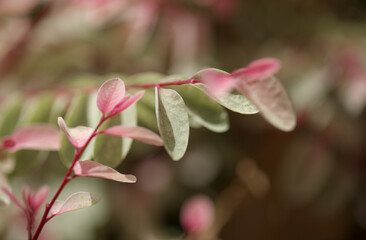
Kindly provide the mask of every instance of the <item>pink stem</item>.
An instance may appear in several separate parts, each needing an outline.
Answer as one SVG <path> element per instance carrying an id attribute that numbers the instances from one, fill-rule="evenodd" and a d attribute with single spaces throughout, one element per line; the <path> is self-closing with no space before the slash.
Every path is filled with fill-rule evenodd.
<path id="1" fill-rule="evenodd" d="M 201 83 L 201 80 L 192 78 L 190 78 L 190 79 L 182 81 L 177 81 L 161 83 L 151 84 L 134 84 L 126 85 L 126 87 L 127 89 L 132 88 L 151 88 L 167 86 L 177 85 L 192 84 L 197 83 Z"/>
<path id="2" fill-rule="evenodd" d="M 74 165 L 75 165 L 92 139 L 94 137 L 97 135 L 97 131 L 102 124 L 106 119 L 109 119 L 102 116 L 100 121 L 96 128 L 95 128 L 93 133 L 89 138 L 82 148 L 76 150 L 73 161 L 71 165 L 66 173 L 60 186 L 49 204 L 46 204 L 45 210 L 43 216 L 39 225 L 32 239 L 33 240 L 37 240 L 44 226 L 49 220 L 53 218 L 53 216 L 47 217 L 52 207 L 60 194 L 66 185 L 73 177 L 70 176 L 73 170 Z"/>

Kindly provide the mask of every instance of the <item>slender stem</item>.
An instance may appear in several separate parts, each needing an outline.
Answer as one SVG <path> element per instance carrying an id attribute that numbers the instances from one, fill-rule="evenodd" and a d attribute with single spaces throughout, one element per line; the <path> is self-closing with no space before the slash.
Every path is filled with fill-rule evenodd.
<path id="1" fill-rule="evenodd" d="M 84 145 L 84 146 L 79 149 L 76 150 L 75 153 L 73 161 L 65 175 L 61 184 L 54 196 L 49 204 L 46 204 L 45 210 L 42 218 L 40 222 L 32 240 L 37 240 L 44 226 L 47 222 L 53 218 L 53 216 L 48 217 L 48 215 L 52 207 L 60 194 L 68 182 L 73 178 L 71 174 L 75 165 L 92 139 L 94 137 L 97 135 L 97 131 L 99 128 L 107 118 L 103 116 L 102 116 L 99 123 L 92 134 Z"/>
<path id="2" fill-rule="evenodd" d="M 177 81 L 161 83 L 149 84 L 134 84 L 126 85 L 126 87 L 127 89 L 132 88 L 150 88 L 168 86 L 177 85 L 192 84 L 197 83 L 201 83 L 202 81 L 198 79 L 190 78 L 191 79 L 181 81 Z"/>

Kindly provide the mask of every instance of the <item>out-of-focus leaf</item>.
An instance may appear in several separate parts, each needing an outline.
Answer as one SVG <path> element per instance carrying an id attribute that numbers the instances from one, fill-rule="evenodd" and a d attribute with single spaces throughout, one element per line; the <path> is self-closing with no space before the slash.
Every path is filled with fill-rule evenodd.
<path id="1" fill-rule="evenodd" d="M 120 115 L 122 119 L 121 123 L 122 122 L 124 126 L 136 126 L 137 124 L 137 113 L 136 104 L 134 104 L 127 109 L 123 111 Z M 133 139 L 129 138 L 122 138 L 122 160 L 126 157 L 132 145 L 133 141 Z"/>
<path id="2" fill-rule="evenodd" d="M 172 87 L 172 89 L 176 90 L 182 97 L 187 108 L 188 112 L 194 120 L 203 126 L 212 131 L 217 132 L 223 132 L 229 129 L 229 122 L 227 113 L 223 107 L 222 107 L 208 96 L 202 91 L 195 87 L 191 85 L 182 85 L 178 86 Z"/>
<path id="3" fill-rule="evenodd" d="M 155 102 L 156 106 L 156 115 L 160 134 L 164 142 L 167 151 L 173 160 L 178 160 L 182 158 L 186 150 L 188 144 L 189 132 L 189 121 L 188 116 L 184 102 L 182 98 L 176 91 L 169 89 L 156 89 L 156 98 Z"/>
<path id="4" fill-rule="evenodd" d="M 94 150 L 94 160 L 102 164 L 109 166 L 113 168 L 119 165 L 123 159 L 122 158 L 122 154 L 123 142 L 121 137 L 105 135 L 99 135 L 95 137 Z M 121 118 L 120 113 L 104 122 L 100 128 L 100 130 L 104 130 L 115 125 L 121 125 Z"/>
<path id="5" fill-rule="evenodd" d="M 84 160 L 86 161 L 78 161 L 75 165 L 73 169 L 76 176 L 93 177 L 102 178 L 121 182 L 126 183 L 135 183 L 136 181 L 136 177 L 132 175 L 128 175 L 122 174 L 111 168 L 94 161 Z"/>
<path id="6" fill-rule="evenodd" d="M 1 120 L 0 125 L 0 137 L 10 135 L 15 129 L 19 121 L 21 114 L 23 103 L 23 99 L 16 95 L 12 96 L 8 99 L 8 100 L 3 103 L 3 107 L 0 113 Z"/>
<path id="7" fill-rule="evenodd" d="M 92 206 L 99 202 L 99 197 L 91 193 L 85 192 L 79 192 L 71 195 L 64 201 L 56 200 L 56 201 L 50 211 L 52 215 L 60 215 L 60 214 L 85 208 Z"/>
<path id="8" fill-rule="evenodd" d="M 138 114 L 137 114 L 139 122 L 141 125 L 145 126 L 150 129 L 154 130 L 158 130 L 155 112 L 155 103 L 154 105 L 155 99 L 154 92 L 152 89 L 148 89 L 145 93 L 141 100 L 137 102 L 137 106 Z"/>
<path id="9" fill-rule="evenodd" d="M 278 72 L 281 67 L 281 64 L 279 60 L 274 58 L 264 58 L 253 61 L 244 68 L 239 69 L 233 72 L 232 75 L 234 76 L 245 75 L 245 76 L 249 81 L 259 79 L 264 79 L 272 76 Z"/>
<path id="10" fill-rule="evenodd" d="M 6 194 L 5 193 L 2 188 L 6 188 L 6 189 L 10 190 L 10 187 L 8 182 L 4 174 L 0 171 L 0 207 L 4 207 L 9 205 L 10 203 L 10 199 L 8 195 Z"/>
<path id="11" fill-rule="evenodd" d="M 8 151 L 13 152 L 21 149 L 40 150 L 59 150 L 60 146 L 60 135 L 59 131 L 56 127 L 46 124 L 35 124 L 37 125 L 32 125 L 24 127 L 18 129 L 10 136 L 3 139 L 4 146 Z"/>
<path id="12" fill-rule="evenodd" d="M 111 112 L 115 107 L 125 96 L 125 89 L 124 82 L 120 79 L 118 78 L 114 78 L 107 81 L 99 88 L 97 95 L 97 105 L 100 110 L 103 114 L 107 114 Z"/>
<path id="13" fill-rule="evenodd" d="M 259 111 L 255 106 L 255 105 L 251 103 L 248 99 L 241 94 L 234 90 L 233 92 L 229 93 L 228 93 L 217 98 L 214 98 L 217 102 L 226 108 L 234 112 L 236 112 L 242 114 L 255 114 L 259 112 Z M 193 85 L 208 94 L 206 89 L 204 85 L 199 83 Z"/>
<path id="14" fill-rule="evenodd" d="M 74 127 L 82 125 L 87 125 L 87 112 L 88 96 L 86 95 L 80 95 L 74 99 L 65 117 L 65 120 L 66 124 L 70 127 Z M 66 166 L 70 165 L 73 159 L 75 150 L 74 146 L 69 142 L 65 134 L 62 134 L 61 141 L 61 148 L 59 152 L 61 159 Z"/>
<path id="15" fill-rule="evenodd" d="M 296 116 L 292 105 L 290 100 L 285 91 L 282 85 L 275 77 L 271 77 L 260 79 L 255 79 L 251 80 L 244 77 L 246 76 L 241 76 L 237 84 L 237 88 L 244 96 L 248 97 L 251 102 L 256 105 L 260 112 L 266 120 L 274 126 L 281 130 L 286 131 L 290 131 L 294 129 L 296 124 Z"/>
<path id="16" fill-rule="evenodd" d="M 50 111 L 49 119 L 48 122 L 52 124 L 56 124 L 57 123 L 57 119 L 59 116 L 63 116 L 65 112 L 67 105 L 67 103 L 65 99 L 60 97 L 59 98 L 55 98 L 53 104 L 52 108 Z"/>
<path id="17" fill-rule="evenodd" d="M 33 101 L 31 100 L 26 102 L 30 102 L 27 106 L 25 110 L 22 115 L 24 116 L 22 119 L 22 123 L 26 124 L 33 123 L 44 123 L 48 122 L 51 110 L 53 105 L 54 99 L 53 95 L 47 94 L 43 94 Z"/>

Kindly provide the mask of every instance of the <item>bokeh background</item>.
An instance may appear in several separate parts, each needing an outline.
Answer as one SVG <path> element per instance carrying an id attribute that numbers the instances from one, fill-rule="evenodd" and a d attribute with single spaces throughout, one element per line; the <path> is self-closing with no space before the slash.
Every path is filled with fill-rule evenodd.
<path id="1" fill-rule="evenodd" d="M 44 239 L 79 239 L 129 240 L 182 239 L 187 238 L 179 222 L 180 207 L 190 197 L 200 193 L 208 196 L 215 204 L 216 216 L 213 226 L 199 239 L 250 240 L 322 239 L 347 240 L 366 239 L 366 183 L 365 179 L 366 141 L 366 114 L 366 2 L 362 0 L 158 0 L 0 0 L 0 136 L 9 135 L 15 127 L 32 122 L 49 121 L 56 125 L 55 116 L 65 114 L 65 101 L 58 100 L 67 91 L 77 95 L 117 74 L 121 76 L 147 72 L 191 75 L 204 67 L 215 67 L 229 72 L 262 57 L 276 57 L 282 61 L 282 68 L 278 75 L 293 101 L 298 117 L 298 125 L 293 132 L 285 133 L 275 129 L 263 120 L 260 115 L 241 115 L 230 112 L 230 130 L 222 135 L 200 128 L 191 128 L 188 150 L 184 158 L 178 162 L 171 161 L 164 150 L 135 143 L 129 155 L 117 169 L 122 172 L 136 174 L 138 184 L 128 185 L 96 179 L 77 179 L 68 186 L 63 196 L 76 191 L 90 191 L 102 197 L 102 202 L 91 208 L 57 217 L 47 226 Z M 66 170 L 56 153 L 46 154 L 23 152 L 10 161 L 1 158 L 1 170 L 7 173 L 16 194 L 20 193 L 21 186 L 25 183 L 34 188 L 46 183 L 55 189 Z M 24 239 L 24 222 L 16 208 L 0 209 L 0 239 Z M 154 129 L 153 120 L 141 117 L 138 123 Z"/>

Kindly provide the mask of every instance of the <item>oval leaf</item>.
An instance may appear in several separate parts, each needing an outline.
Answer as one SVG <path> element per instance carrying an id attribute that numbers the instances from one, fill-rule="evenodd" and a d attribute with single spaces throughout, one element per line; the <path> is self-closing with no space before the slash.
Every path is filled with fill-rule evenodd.
<path id="1" fill-rule="evenodd" d="M 95 137 L 94 150 L 94 160 L 110 167 L 115 167 L 119 165 L 122 161 L 122 152 L 123 142 L 121 137 L 105 135 L 100 134 Z M 102 131 L 112 126 L 121 124 L 121 114 L 117 114 L 103 123 L 100 129 Z"/>
<path id="2" fill-rule="evenodd" d="M 189 135 L 189 121 L 188 116 L 183 99 L 176 91 L 169 89 L 156 89 L 156 113 L 159 131 L 161 136 L 163 140 L 167 151 L 173 160 L 178 160 L 182 158 L 187 148 Z"/>
<path id="3" fill-rule="evenodd" d="M 272 76 L 278 72 L 281 67 L 281 64 L 279 60 L 274 58 L 264 58 L 252 62 L 245 67 L 246 68 L 238 69 L 231 74 L 235 77 L 243 75 L 248 79 L 251 80 L 268 78 L 268 77 Z"/>
<path id="4" fill-rule="evenodd" d="M 290 131 L 294 129 L 296 124 L 296 116 L 291 102 L 282 85 L 275 77 L 271 77 L 260 79 L 251 80 L 246 78 L 245 76 L 241 76 L 239 81 L 237 85 L 237 89 L 245 96 L 246 96 L 256 105 L 260 112 L 266 120 L 274 126 L 281 130 L 286 131 Z"/>
<path id="5" fill-rule="evenodd" d="M 216 98 L 214 96 L 214 100 L 215 100 L 220 104 L 226 108 L 234 112 L 236 112 L 242 114 L 255 114 L 259 112 L 255 105 L 251 103 L 248 99 L 241 94 L 236 91 L 233 91 L 233 92 L 225 94 L 221 96 Z M 198 88 L 202 91 L 209 95 L 207 91 L 206 86 L 203 84 L 198 83 L 193 85 Z"/>
<path id="6" fill-rule="evenodd" d="M 11 136 L 3 139 L 4 147 L 10 151 L 10 152 L 14 152 L 20 149 L 39 150 L 60 150 L 60 135 L 59 131 L 56 127 L 46 124 L 36 124 L 38 125 L 33 125 L 25 127 L 20 128 L 14 132 Z"/>
<path id="7" fill-rule="evenodd" d="M 198 123 L 203 126 L 212 131 L 217 132 L 223 132 L 227 131 L 229 127 L 229 123 L 228 116 L 226 110 L 222 107 L 205 93 L 197 88 L 191 85 L 182 85 L 180 86 L 173 87 L 183 98 L 189 114 L 194 122 Z"/>
<path id="8" fill-rule="evenodd" d="M 125 94 L 125 86 L 122 80 L 118 78 L 114 78 L 107 81 L 99 88 L 97 96 L 97 105 L 100 110 L 103 114 L 107 114 L 111 112 L 120 101 L 124 98 Z"/>
<path id="9" fill-rule="evenodd" d="M 79 192 L 71 195 L 64 201 L 57 200 L 54 204 L 50 211 L 52 215 L 60 215 L 60 214 L 85 208 L 94 205 L 99 202 L 99 197 L 91 193 L 85 192 Z"/>
<path id="10" fill-rule="evenodd" d="M 114 126 L 107 129 L 99 133 L 104 134 L 105 134 L 123 137 L 126 137 L 134 139 L 145 143 L 154 145 L 159 146 L 163 146 L 163 142 L 159 135 L 145 128 L 136 126 L 129 126 L 117 125 L 119 126 Z"/>
<path id="11" fill-rule="evenodd" d="M 15 129 L 18 124 L 21 113 L 23 109 L 24 100 L 17 95 L 14 95 L 7 99 L 5 103 L 3 103 L 3 107 L 0 114 L 1 119 L 0 130 L 0 136 L 7 136 L 11 134 Z"/>
<path id="12" fill-rule="evenodd" d="M 96 162 L 94 161 L 87 160 L 83 161 L 78 161 L 73 168 L 75 175 L 80 176 L 94 177 L 107 179 L 125 183 L 135 183 L 136 181 L 136 177 L 132 175 L 128 175 L 122 174 L 113 169 L 109 167 Z"/>

